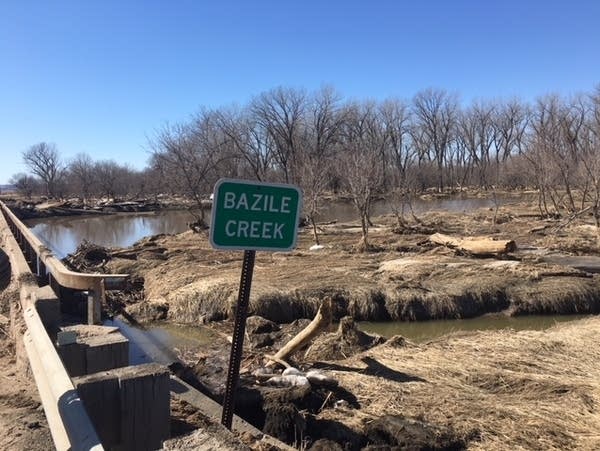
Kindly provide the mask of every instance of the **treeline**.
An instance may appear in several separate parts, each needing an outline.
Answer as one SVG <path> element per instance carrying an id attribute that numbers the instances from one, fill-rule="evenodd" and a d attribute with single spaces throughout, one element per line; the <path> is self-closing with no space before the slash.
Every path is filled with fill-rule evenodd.
<path id="1" fill-rule="evenodd" d="M 73 159 L 66 161 L 62 159 L 59 152 L 54 144 L 42 142 L 31 147 L 22 154 L 23 160 L 29 169 L 30 173 L 19 173 L 12 176 L 9 182 L 15 186 L 20 193 L 28 197 L 35 195 L 43 195 L 53 198 L 63 198 L 71 196 L 81 197 L 85 200 L 102 197 L 108 198 L 137 197 L 143 197 L 153 194 L 158 194 L 159 183 L 156 175 L 150 167 L 140 171 L 132 168 L 125 164 L 120 164 L 112 160 L 94 160 L 86 153 L 77 154 Z"/>
<path id="2" fill-rule="evenodd" d="M 43 142 L 24 153 L 24 159 L 38 179 L 32 181 L 22 174 L 17 181 L 42 182 L 46 194 L 79 193 L 83 195 L 142 195 L 159 192 L 184 194 L 199 201 L 209 193 L 218 177 L 230 177 L 294 183 L 302 186 L 307 216 L 315 215 L 317 198 L 325 191 L 350 193 L 364 225 L 368 229 L 370 204 L 375 195 L 385 193 L 405 201 L 410 194 L 434 188 L 437 192 L 462 190 L 465 186 L 493 190 L 500 188 L 535 188 L 539 190 L 539 204 L 542 214 L 553 214 L 591 208 L 597 217 L 600 200 L 600 90 L 599 86 L 594 91 L 570 97 L 547 95 L 530 104 L 519 100 L 479 100 L 465 106 L 460 104 L 457 96 L 441 89 L 430 89 L 419 92 L 409 101 L 393 98 L 382 101 L 350 100 L 343 98 L 330 87 L 313 92 L 287 88 L 277 88 L 259 95 L 246 105 L 235 108 L 203 109 L 186 122 L 165 126 L 150 140 L 151 156 L 146 171 L 135 171 L 111 161 L 95 162 L 83 154 L 70 162 L 54 179 L 45 171 L 36 169 L 40 145 L 57 151 Z"/>
<path id="3" fill-rule="evenodd" d="M 444 90 L 430 89 L 417 93 L 410 102 L 391 98 L 381 102 L 345 100 L 329 87 L 315 92 L 284 88 L 278 88 L 261 94 L 244 107 L 203 110 L 187 122 L 165 127 L 152 141 L 151 165 L 170 189 L 193 196 L 199 196 L 210 191 L 216 179 L 223 176 L 295 183 L 303 187 L 306 217 L 313 219 L 317 209 L 317 200 L 324 191 L 342 191 L 351 195 L 361 220 L 365 242 L 368 230 L 370 205 L 375 196 L 384 193 L 400 212 L 412 193 L 433 189 L 439 192 L 461 190 L 466 187 L 477 187 L 495 192 L 498 188 L 538 188 L 540 212 L 545 215 L 575 212 L 590 208 L 600 228 L 600 86 L 592 92 L 567 98 L 556 95 L 547 95 L 530 104 L 517 100 L 477 101 L 462 107 L 456 96 Z"/>

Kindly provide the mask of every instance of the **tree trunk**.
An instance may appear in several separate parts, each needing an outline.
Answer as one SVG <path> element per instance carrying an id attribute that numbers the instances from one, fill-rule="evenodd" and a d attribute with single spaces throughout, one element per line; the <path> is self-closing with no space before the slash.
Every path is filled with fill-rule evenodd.
<path id="1" fill-rule="evenodd" d="M 310 220 L 310 221 L 312 225 L 314 240 L 316 245 L 320 245 L 317 228 L 316 223 L 314 217 L 314 215 L 311 215 Z"/>
<path id="2" fill-rule="evenodd" d="M 435 233 L 428 238 L 433 243 L 446 246 L 453 249 L 457 249 L 465 253 L 476 256 L 481 256 L 500 255 L 515 251 L 517 247 L 513 240 L 494 240 L 488 237 L 456 238 L 445 235 L 439 233 Z"/>

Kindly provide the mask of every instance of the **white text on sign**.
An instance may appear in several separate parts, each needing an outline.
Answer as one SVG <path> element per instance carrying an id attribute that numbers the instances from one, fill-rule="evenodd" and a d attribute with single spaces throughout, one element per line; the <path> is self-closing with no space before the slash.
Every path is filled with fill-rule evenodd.
<path id="1" fill-rule="evenodd" d="M 283 233 L 282 231 L 285 224 L 280 223 L 253 221 L 248 221 L 242 220 L 238 221 L 234 220 L 228 220 L 225 227 L 225 232 L 228 237 L 260 238 L 267 239 L 283 239 Z"/>
<path id="2" fill-rule="evenodd" d="M 223 205 L 224 209 L 248 210 L 251 211 L 277 213 L 290 213 L 289 204 L 292 198 L 285 196 L 278 199 L 274 195 L 252 194 L 250 200 L 246 194 L 247 193 L 242 193 L 238 196 L 233 192 L 226 192 Z"/>

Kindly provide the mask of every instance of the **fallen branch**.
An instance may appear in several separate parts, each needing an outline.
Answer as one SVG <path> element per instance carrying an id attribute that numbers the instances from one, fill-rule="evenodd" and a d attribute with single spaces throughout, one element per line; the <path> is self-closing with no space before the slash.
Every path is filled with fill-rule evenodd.
<path id="1" fill-rule="evenodd" d="M 291 365 L 282 359 L 276 357 L 271 355 L 265 355 L 264 357 L 270 361 L 271 362 L 277 363 L 284 367 L 285 368 L 289 368 L 292 366 Z M 273 366 L 271 365 L 273 364 L 269 365 L 267 362 L 267 366 Z"/>
<path id="2" fill-rule="evenodd" d="M 266 365 L 267 367 L 272 366 L 276 363 L 280 363 L 279 360 L 283 360 L 296 351 L 304 347 L 324 329 L 328 327 L 332 320 L 332 302 L 331 298 L 327 297 L 323 301 L 313 320 L 301 331 L 285 345 L 273 356 L 266 357 L 270 360 Z"/>
<path id="3" fill-rule="evenodd" d="M 556 227 L 556 231 L 558 231 L 566 227 L 576 219 L 580 216 L 581 216 L 589 212 L 592 208 L 593 207 L 589 206 L 588 207 L 573 213 L 562 222 L 558 225 Z"/>

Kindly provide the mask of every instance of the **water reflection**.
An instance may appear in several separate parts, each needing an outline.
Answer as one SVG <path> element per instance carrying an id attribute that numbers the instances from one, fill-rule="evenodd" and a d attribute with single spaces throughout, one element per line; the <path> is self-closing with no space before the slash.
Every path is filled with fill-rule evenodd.
<path id="1" fill-rule="evenodd" d="M 191 214 L 186 211 L 177 210 L 152 213 L 107 215 L 64 218 L 50 218 L 26 221 L 35 235 L 60 258 L 74 251 L 83 240 L 87 240 L 103 246 L 112 247 L 125 247 L 131 245 L 143 237 L 153 235 L 165 233 L 175 234 L 187 230 L 187 225 L 193 218 Z"/>
<path id="2" fill-rule="evenodd" d="M 503 315 L 487 315 L 471 319 L 457 320 L 438 320 L 419 322 L 389 322 L 385 323 L 375 322 L 362 322 L 358 325 L 364 332 L 376 333 L 389 338 L 394 335 L 401 335 L 415 342 L 421 342 L 454 332 L 509 329 L 520 330 L 543 330 L 562 322 L 589 317 L 585 315 L 552 315 L 544 316 L 536 315 L 528 316 L 510 317 Z"/>
<path id="3" fill-rule="evenodd" d="M 148 324 L 144 329 L 132 326 L 118 318 L 103 321 L 104 326 L 114 326 L 119 327 L 121 333 L 130 340 L 129 351 L 129 358 L 130 364 L 138 364 L 156 362 L 164 365 L 168 365 L 179 360 L 178 353 L 183 354 L 190 352 L 194 353 L 206 346 L 215 342 L 217 336 L 215 332 L 208 327 L 200 326 L 192 326 L 163 323 Z"/>
<path id="4" fill-rule="evenodd" d="M 126 247 L 146 236 L 164 233 L 175 234 L 187 230 L 187 224 L 194 219 L 190 212 L 183 210 L 171 210 L 151 213 L 130 213 L 111 215 L 85 216 L 62 218 L 49 218 L 27 221 L 33 232 L 60 258 L 74 251 L 81 241 L 87 240 L 103 246 L 112 247 Z M 429 211 L 444 211 L 459 212 L 490 207 L 494 204 L 490 199 L 472 198 L 449 198 L 451 199 L 417 200 L 413 201 L 413 210 L 418 214 Z M 324 205 L 318 218 L 319 222 L 336 220 L 343 222 L 357 220 L 357 215 L 352 202 L 331 202 Z M 381 200 L 373 204 L 373 216 L 391 213 L 392 210 L 388 202 Z M 206 219 L 210 219 L 210 212 L 206 211 Z M 511 201 L 507 198 L 502 200 L 503 203 Z"/>

